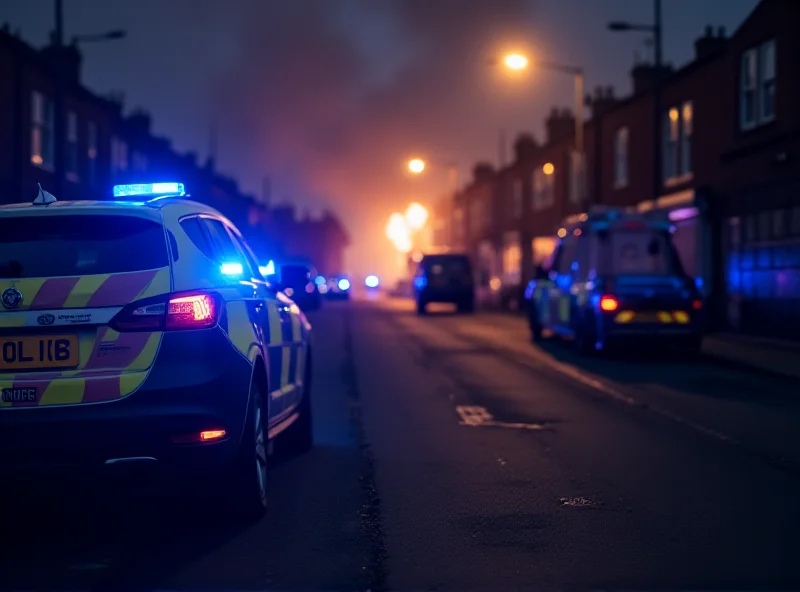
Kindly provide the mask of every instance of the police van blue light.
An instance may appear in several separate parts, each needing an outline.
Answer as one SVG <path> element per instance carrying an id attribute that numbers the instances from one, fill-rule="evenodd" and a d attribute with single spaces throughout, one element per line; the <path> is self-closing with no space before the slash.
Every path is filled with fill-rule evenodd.
<path id="1" fill-rule="evenodd" d="M 113 186 L 113 195 L 115 198 L 136 197 L 146 197 L 185 196 L 185 187 L 183 183 L 171 182 L 164 182 L 160 183 L 133 184 L 119 185 Z"/>
<path id="2" fill-rule="evenodd" d="M 267 264 L 263 266 L 259 266 L 259 271 L 263 277 L 271 276 L 276 274 L 274 261 L 270 260 Z"/>
<path id="3" fill-rule="evenodd" d="M 346 291 L 350 289 L 351 285 L 348 279 L 344 278 L 340 279 L 339 279 L 337 284 L 338 288 L 342 291 Z"/>

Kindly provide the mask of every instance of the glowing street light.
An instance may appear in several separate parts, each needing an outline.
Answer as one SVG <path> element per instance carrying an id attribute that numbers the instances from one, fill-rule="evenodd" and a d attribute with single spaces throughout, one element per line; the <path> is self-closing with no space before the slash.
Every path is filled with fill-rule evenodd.
<path id="1" fill-rule="evenodd" d="M 429 214 L 427 208 L 416 202 L 409 205 L 405 213 L 405 221 L 408 227 L 414 232 L 421 230 L 426 224 Z"/>
<path id="2" fill-rule="evenodd" d="M 400 238 L 407 236 L 409 233 L 405 218 L 402 214 L 397 213 L 393 213 L 390 218 L 386 228 L 386 235 L 389 240 L 394 242 Z"/>
<path id="3" fill-rule="evenodd" d="M 425 170 L 426 164 L 423 160 L 418 158 L 413 158 L 408 163 L 408 168 L 411 173 L 416 174 L 420 174 Z"/>
<path id="4" fill-rule="evenodd" d="M 524 55 L 513 53 L 515 54 L 509 54 L 504 57 L 503 62 L 506 67 L 512 70 L 521 70 L 525 69 L 528 65 L 528 59 Z"/>
<path id="5" fill-rule="evenodd" d="M 543 173 L 546 175 L 552 175 L 554 172 L 554 166 L 552 163 L 548 162 L 543 165 Z"/>

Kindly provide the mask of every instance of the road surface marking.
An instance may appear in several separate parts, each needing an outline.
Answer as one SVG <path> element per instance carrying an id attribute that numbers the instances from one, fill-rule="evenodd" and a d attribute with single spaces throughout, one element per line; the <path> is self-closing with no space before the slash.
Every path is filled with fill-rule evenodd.
<path id="1" fill-rule="evenodd" d="M 586 497 L 582 496 L 576 497 L 565 497 L 559 498 L 559 502 L 564 506 L 571 507 L 591 507 L 596 505 L 592 500 Z"/>
<path id="2" fill-rule="evenodd" d="M 460 425 L 475 427 L 498 427 L 510 429 L 533 430 L 542 430 L 546 429 L 544 425 L 532 423 L 508 422 L 496 421 L 486 408 L 479 406 L 457 406 L 456 411 L 461 418 Z"/>

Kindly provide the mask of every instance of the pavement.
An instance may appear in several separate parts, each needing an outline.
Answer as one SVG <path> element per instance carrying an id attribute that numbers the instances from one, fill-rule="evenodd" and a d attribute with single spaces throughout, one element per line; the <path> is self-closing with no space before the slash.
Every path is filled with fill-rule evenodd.
<path id="1" fill-rule="evenodd" d="M 315 450 L 299 458 L 277 458 L 271 472 L 269 512 L 262 522 L 244 528 L 223 520 L 203 500 L 149 496 L 59 482 L 36 498 L 25 498 L 5 509 L 0 536 L 0 589 L 103 590 L 502 590 L 519 588 L 576 589 L 800 589 L 800 399 L 794 382 L 703 359 L 694 363 L 645 357 L 581 359 L 557 341 L 531 346 L 523 320 L 499 315 L 455 315 L 445 310 L 420 318 L 406 299 L 330 304 L 310 317 L 315 329 Z"/>

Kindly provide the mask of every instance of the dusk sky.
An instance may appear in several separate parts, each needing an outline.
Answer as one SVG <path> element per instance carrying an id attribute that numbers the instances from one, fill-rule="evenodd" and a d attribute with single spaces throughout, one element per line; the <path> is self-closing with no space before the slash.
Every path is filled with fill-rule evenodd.
<path id="1" fill-rule="evenodd" d="M 201 0 L 65 0 L 66 37 L 125 28 L 128 39 L 84 46 L 84 82 L 99 94 L 122 91 L 128 108 L 143 107 L 153 114 L 155 132 L 171 138 L 176 148 L 207 156 L 212 120 L 219 122 L 218 167 L 238 179 L 243 189 L 259 194 L 263 175 L 273 178 L 274 202 L 293 201 L 300 209 L 330 207 L 339 214 L 354 241 L 348 255 L 350 273 L 393 273 L 396 259 L 383 231 L 389 215 L 414 200 L 429 204 L 447 188 L 446 170 L 433 164 L 423 177 L 408 178 L 403 165 L 409 156 L 419 154 L 459 163 L 462 184 L 476 160 L 498 163 L 500 129 L 506 130 L 509 144 L 522 129 L 541 135 L 542 120 L 553 105 L 572 105 L 571 77 L 538 70 L 513 79 L 487 64 L 490 58 L 515 48 L 550 61 L 584 66 L 588 90 L 599 84 L 614 86 L 618 95 L 630 93 L 629 71 L 636 57 L 650 57 L 644 34 L 607 32 L 608 20 L 653 21 L 651 0 Z M 665 59 L 678 67 L 691 59 L 694 41 L 709 23 L 733 31 L 757 4 L 757 0 L 664 0 Z M 53 24 L 52 0 L 0 0 L 0 18 L 36 46 L 43 45 Z"/>

